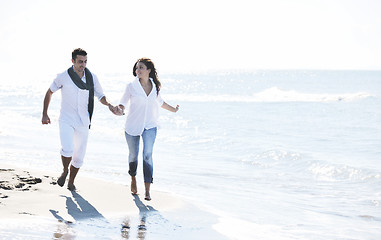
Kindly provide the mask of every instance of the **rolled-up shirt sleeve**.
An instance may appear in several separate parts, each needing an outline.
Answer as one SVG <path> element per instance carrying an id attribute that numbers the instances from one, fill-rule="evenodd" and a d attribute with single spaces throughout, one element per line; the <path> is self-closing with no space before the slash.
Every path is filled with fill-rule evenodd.
<path id="1" fill-rule="evenodd" d="M 50 86 L 50 90 L 53 92 L 55 92 L 62 88 L 62 82 L 60 78 L 58 77 L 61 75 L 57 75 L 57 77 L 55 78 Z"/>
<path id="2" fill-rule="evenodd" d="M 160 91 L 156 99 L 157 103 L 158 101 L 159 106 L 162 106 L 164 103 L 164 101 L 161 96 Z"/>
<path id="3" fill-rule="evenodd" d="M 102 88 L 96 75 L 95 74 L 91 74 L 93 75 L 94 89 L 94 95 L 99 99 L 97 100 L 101 100 L 105 95 Z"/>

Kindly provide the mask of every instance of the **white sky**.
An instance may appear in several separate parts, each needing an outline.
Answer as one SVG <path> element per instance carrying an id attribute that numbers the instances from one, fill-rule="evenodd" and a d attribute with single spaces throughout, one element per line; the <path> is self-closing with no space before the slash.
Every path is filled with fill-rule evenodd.
<path id="1" fill-rule="evenodd" d="M 215 1 L 201 0 L 182 1 L 176 0 L 117 1 L 113 0 L 102 1 L 90 0 L 86 1 L 38 0 L 0 0 L 0 71 L 26 72 L 30 70 L 47 71 L 55 74 L 64 70 L 70 65 L 71 51 L 78 46 L 88 51 L 88 67 L 96 72 L 114 73 L 131 72 L 133 63 L 140 57 L 151 57 L 160 72 L 195 72 L 209 70 L 234 69 L 368 69 L 381 70 L 381 0 L 248 0 L 219 0 Z"/>

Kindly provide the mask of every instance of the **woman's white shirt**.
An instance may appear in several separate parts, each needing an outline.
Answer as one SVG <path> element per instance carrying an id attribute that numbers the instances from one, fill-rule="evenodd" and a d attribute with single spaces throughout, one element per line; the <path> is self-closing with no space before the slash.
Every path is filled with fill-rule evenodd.
<path id="1" fill-rule="evenodd" d="M 150 129 L 158 126 L 159 111 L 159 107 L 163 105 L 164 102 L 159 92 L 157 95 L 156 86 L 151 77 L 150 80 L 153 87 L 148 97 L 140 83 L 139 78 L 135 78 L 135 80 L 127 85 L 124 93 L 120 102 L 120 104 L 127 108 L 127 104 L 130 103 L 128 110 L 127 118 L 125 126 L 125 131 L 130 135 L 134 136 L 138 136 L 142 134 L 145 129 Z"/>

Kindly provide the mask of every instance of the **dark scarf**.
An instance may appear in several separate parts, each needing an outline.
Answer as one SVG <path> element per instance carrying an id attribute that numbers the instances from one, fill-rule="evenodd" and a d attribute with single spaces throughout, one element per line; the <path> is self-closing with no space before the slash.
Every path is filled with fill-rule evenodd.
<path id="1" fill-rule="evenodd" d="M 91 73 L 86 67 L 85 69 L 86 83 L 83 82 L 79 76 L 74 70 L 73 67 L 70 67 L 67 71 L 72 80 L 77 87 L 83 90 L 89 90 L 88 110 L 90 118 L 90 123 L 91 121 L 91 120 L 94 108 L 94 87 L 93 78 Z M 90 124 L 89 127 L 90 129 Z"/>

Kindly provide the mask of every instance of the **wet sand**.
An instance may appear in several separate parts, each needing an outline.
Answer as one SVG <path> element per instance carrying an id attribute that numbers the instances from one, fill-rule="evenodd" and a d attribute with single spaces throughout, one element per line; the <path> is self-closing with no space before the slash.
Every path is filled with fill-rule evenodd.
<path id="1" fill-rule="evenodd" d="M 167 193 L 156 191 L 151 191 L 152 201 L 144 200 L 143 186 L 138 187 L 141 195 L 131 195 L 129 185 L 123 185 L 82 177 L 79 173 L 76 180 L 77 191 L 70 191 L 65 187 L 59 187 L 56 183 L 57 178 L 50 173 L 44 173 L 5 166 L 1 166 L 0 171 L 0 239 L 8 239 L 24 237 L 31 239 L 89 239 L 93 238 L 118 239 L 145 239 L 146 235 L 151 239 L 176 239 L 181 236 L 185 239 L 190 239 L 208 235 L 208 239 L 226 239 L 212 229 L 212 225 L 217 223 L 217 218 L 211 214 L 201 210 L 179 198 Z"/>

